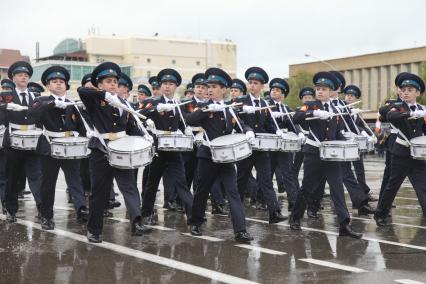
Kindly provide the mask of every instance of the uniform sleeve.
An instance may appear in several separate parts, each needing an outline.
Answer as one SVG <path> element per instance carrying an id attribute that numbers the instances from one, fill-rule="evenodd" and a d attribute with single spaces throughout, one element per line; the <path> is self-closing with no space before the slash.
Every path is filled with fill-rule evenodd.
<path id="1" fill-rule="evenodd" d="M 28 111 L 28 115 L 36 120 L 40 120 L 44 113 L 54 108 L 54 102 L 51 100 L 44 100 L 40 98 L 42 97 L 39 97 L 34 100 L 33 104 L 29 107 Z"/>
<path id="2" fill-rule="evenodd" d="M 105 91 L 101 91 L 97 89 L 80 87 L 77 91 L 78 91 L 81 100 L 84 104 L 89 113 L 94 111 L 101 103 L 101 101 L 105 99 Z"/>
<path id="3" fill-rule="evenodd" d="M 398 106 L 394 105 L 388 112 L 386 117 L 389 122 L 395 124 L 397 124 L 405 120 L 410 117 L 410 112 L 406 110 L 402 106 Z"/>

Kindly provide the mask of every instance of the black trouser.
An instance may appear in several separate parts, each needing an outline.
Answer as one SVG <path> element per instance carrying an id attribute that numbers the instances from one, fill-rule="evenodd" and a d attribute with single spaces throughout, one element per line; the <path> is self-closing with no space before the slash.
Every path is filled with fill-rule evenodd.
<path id="1" fill-rule="evenodd" d="M 376 215 L 383 218 L 387 217 L 391 209 L 392 204 L 401 185 L 406 177 L 408 177 L 416 193 L 424 215 L 426 218 L 426 162 L 422 160 L 416 160 L 409 156 L 400 156 L 392 154 L 391 171 L 389 180 L 378 203 Z"/>
<path id="2" fill-rule="evenodd" d="M 185 173 L 183 165 L 183 161 L 180 153 L 176 152 L 170 152 L 158 151 L 158 155 L 154 157 L 150 166 L 148 181 L 146 185 L 146 190 L 143 196 L 142 205 L 142 216 L 145 217 L 153 214 L 153 211 L 158 187 L 166 167 L 174 181 L 174 187 L 183 203 L 187 216 L 191 216 L 191 211 L 193 199 L 192 195 L 188 188 L 185 177 Z"/>
<path id="3" fill-rule="evenodd" d="M 286 191 L 289 204 L 293 204 L 295 201 L 297 193 L 297 187 L 294 175 L 292 170 L 293 160 L 293 153 L 285 152 L 270 152 L 271 162 L 271 179 L 275 173 L 278 186 L 278 188 L 284 188 Z"/>
<path id="4" fill-rule="evenodd" d="M 357 181 L 359 185 L 364 192 L 368 194 L 369 193 L 371 189 L 369 187 L 366 182 L 365 171 L 364 164 L 364 160 L 363 155 L 360 155 L 360 159 L 356 161 L 352 162 L 356 176 Z"/>
<path id="5" fill-rule="evenodd" d="M 22 171 L 24 171 L 28 179 L 29 186 L 38 207 L 41 205 L 41 198 L 40 193 L 41 179 L 42 177 L 40 160 L 39 155 L 34 151 L 17 150 L 12 148 L 6 149 L 7 177 L 7 183 L 5 195 L 6 208 L 10 214 L 15 214 L 18 210 L 18 194 L 22 189 L 18 187 L 18 180 Z"/>
<path id="6" fill-rule="evenodd" d="M 190 152 L 183 152 L 182 155 L 184 163 L 186 181 L 187 181 L 188 188 L 191 189 L 191 186 L 193 186 L 193 192 L 196 192 L 197 188 L 197 166 L 198 160 L 196 156 L 197 150 L 197 148 L 194 148 L 194 150 Z"/>
<path id="7" fill-rule="evenodd" d="M 325 161 L 320 159 L 319 154 L 305 153 L 304 158 L 304 174 L 301 191 L 298 192 L 296 202 L 292 212 L 292 216 L 296 221 L 302 218 L 306 209 L 306 205 L 312 193 L 317 187 L 319 181 L 326 180 L 330 187 L 330 193 L 337 215 L 340 224 L 348 224 L 350 220 L 349 213 L 345 201 L 343 183 L 339 162 Z"/>
<path id="8" fill-rule="evenodd" d="M 91 182 L 90 175 L 91 177 L 91 172 L 89 164 L 89 158 L 84 158 L 80 160 L 80 175 L 84 192 L 88 192 L 88 194 L 91 190 Z"/>
<path id="9" fill-rule="evenodd" d="M 174 202 L 176 200 L 177 196 L 173 178 L 170 174 L 167 168 L 166 168 L 163 173 L 162 179 L 163 181 L 164 197 L 164 203 L 170 202 Z M 150 169 L 150 165 L 147 165 L 144 169 L 143 173 L 142 186 L 142 190 L 141 195 L 143 201 L 143 199 L 145 194 L 148 181 L 149 173 Z"/>
<path id="10" fill-rule="evenodd" d="M 340 162 L 340 163 L 342 170 L 342 176 L 343 182 L 349 194 L 354 208 L 358 209 L 360 207 L 364 205 L 368 204 L 368 192 L 362 189 L 355 176 L 351 168 L 351 162 Z"/>
<path id="11" fill-rule="evenodd" d="M 5 197 L 5 193 L 7 184 L 6 167 L 6 154 L 4 150 L 5 149 L 0 149 L 0 200 L 2 203 L 3 204 Z"/>
<path id="12" fill-rule="evenodd" d="M 294 176 L 297 188 L 299 191 L 300 187 L 299 181 L 298 179 L 300 170 L 303 163 L 304 157 L 304 153 L 301 151 L 300 151 L 296 153 L 294 157 L 293 165 L 292 169 L 293 175 Z"/>
<path id="13" fill-rule="evenodd" d="M 56 159 L 49 156 L 41 156 L 42 173 L 41 196 L 42 203 L 41 204 L 41 209 L 42 217 L 49 219 L 53 219 L 53 209 L 55 197 L 55 190 L 60 167 L 64 173 L 67 186 L 74 201 L 75 210 L 78 211 L 81 207 L 85 206 L 85 199 L 80 174 L 80 160 Z"/>
<path id="14" fill-rule="evenodd" d="M 93 234 L 101 234 L 103 227 L 103 213 L 110 196 L 111 184 L 114 177 L 124 198 L 130 221 L 134 222 L 140 219 L 140 198 L 134 177 L 134 171 L 130 169 L 118 169 L 110 166 L 108 162 L 107 156 L 108 155 L 97 149 L 93 149 L 90 158 L 90 167 L 92 171 L 92 191 L 89 200 L 89 218 L 87 227 L 89 232 Z"/>
<path id="15" fill-rule="evenodd" d="M 263 194 L 263 198 L 268 207 L 269 214 L 271 215 L 277 212 L 281 212 L 279 205 L 273 186 L 272 182 L 270 165 L 271 165 L 269 153 L 261 151 L 253 151 L 251 156 L 241 161 L 237 162 L 237 178 L 238 188 L 240 195 L 241 200 L 244 201 L 244 199 L 247 187 L 247 183 L 254 165 L 257 173 L 257 179 L 258 185 Z"/>
<path id="16" fill-rule="evenodd" d="M 194 194 L 194 198 L 192 212 L 191 224 L 196 225 L 200 225 L 203 223 L 203 219 L 206 208 L 207 202 L 211 187 L 217 178 L 220 178 L 226 190 L 230 208 L 231 216 L 234 232 L 239 232 L 247 230 L 246 229 L 244 207 L 237 189 L 237 181 L 234 163 L 215 163 L 208 159 L 200 158 L 198 162 L 198 190 Z"/>

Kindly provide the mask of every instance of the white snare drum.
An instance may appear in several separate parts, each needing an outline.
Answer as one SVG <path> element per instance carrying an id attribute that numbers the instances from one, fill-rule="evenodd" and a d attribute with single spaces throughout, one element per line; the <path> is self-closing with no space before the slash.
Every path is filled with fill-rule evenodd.
<path id="1" fill-rule="evenodd" d="M 231 134 L 229 135 L 222 136 L 210 141 L 210 148 L 213 162 L 220 163 L 230 163 L 238 161 L 249 157 L 252 153 L 251 145 L 248 142 L 245 134 Z"/>
<path id="2" fill-rule="evenodd" d="M 359 160 L 359 148 L 358 143 L 354 142 L 346 141 L 322 141 L 320 148 L 320 156 L 321 160 L 328 161 L 354 161 Z"/>
<path id="3" fill-rule="evenodd" d="M 371 152 L 375 150 L 375 148 L 374 141 L 370 140 L 367 142 L 367 152 Z"/>
<path id="4" fill-rule="evenodd" d="M 59 159 L 81 159 L 86 157 L 90 154 L 90 150 L 88 147 L 89 139 L 85 137 L 65 137 L 61 138 L 53 138 L 51 141 L 51 157 Z"/>
<path id="5" fill-rule="evenodd" d="M 269 133 L 255 133 L 255 138 L 251 144 L 253 150 L 262 151 L 280 151 L 281 149 L 282 138 L 278 135 Z"/>
<path id="6" fill-rule="evenodd" d="M 4 136 L 6 128 L 4 126 L 1 130 L 0 128 L 0 149 L 3 148 L 3 144 Z"/>
<path id="7" fill-rule="evenodd" d="M 301 149 L 301 145 L 302 143 L 298 135 L 293 132 L 286 132 L 288 133 L 284 133 L 284 137 L 282 140 L 281 147 L 281 151 L 286 152 L 299 152 Z"/>
<path id="8" fill-rule="evenodd" d="M 33 130 L 14 130 L 10 136 L 11 147 L 15 149 L 22 150 L 35 150 L 37 146 L 38 140 L 42 133 L 42 131 L 37 129 Z"/>
<path id="9" fill-rule="evenodd" d="M 356 135 L 354 140 L 358 143 L 360 151 L 363 152 L 367 152 L 368 150 L 368 138 L 362 135 Z"/>
<path id="10" fill-rule="evenodd" d="M 113 167 L 123 169 L 133 169 L 148 165 L 152 161 L 153 155 L 152 143 L 141 137 L 131 136 L 126 136 L 119 139 L 112 141 L 108 142 L 108 158 L 109 164 Z"/>
<path id="11" fill-rule="evenodd" d="M 193 151 L 193 136 L 191 135 L 175 134 L 158 134 L 157 137 L 158 141 L 157 150 L 161 151 L 184 152 Z"/>
<path id="12" fill-rule="evenodd" d="M 420 136 L 410 140 L 411 145 L 410 149 L 411 155 L 413 158 L 413 159 L 420 160 L 426 160 L 426 136 Z"/>

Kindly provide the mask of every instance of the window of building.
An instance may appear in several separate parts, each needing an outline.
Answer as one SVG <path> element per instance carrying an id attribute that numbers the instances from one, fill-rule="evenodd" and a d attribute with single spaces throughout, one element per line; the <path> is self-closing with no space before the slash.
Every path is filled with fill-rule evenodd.
<path id="1" fill-rule="evenodd" d="M 172 59 L 172 64 L 176 64 L 176 60 L 174 59 Z"/>
<path id="2" fill-rule="evenodd" d="M 381 79 L 382 75 L 381 73 L 381 69 L 379 66 L 377 69 L 377 101 L 376 106 L 378 109 L 382 98 L 381 93 Z"/>
<path id="3" fill-rule="evenodd" d="M 386 97 L 390 97 L 391 93 L 391 67 L 390 65 L 385 67 L 386 71 Z"/>
<path id="4" fill-rule="evenodd" d="M 151 77 L 151 71 L 147 71 L 147 76 L 148 78 Z"/>
<path id="5" fill-rule="evenodd" d="M 217 67 L 221 68 L 222 66 L 223 65 L 219 63 L 218 62 Z"/>
<path id="6" fill-rule="evenodd" d="M 196 65 L 199 66 L 200 66 L 200 61 L 196 61 Z"/>
<path id="7" fill-rule="evenodd" d="M 71 80 L 81 80 L 81 78 L 85 75 L 83 74 L 82 73 L 82 67 L 80 66 L 71 66 Z"/>
<path id="8" fill-rule="evenodd" d="M 147 63 L 151 63 L 151 59 L 149 58 L 146 59 Z"/>
<path id="9" fill-rule="evenodd" d="M 368 104 L 367 108 L 371 108 L 372 104 L 371 106 L 371 98 L 372 100 L 371 95 L 371 68 L 368 68 L 367 71 L 367 92 L 368 100 Z"/>

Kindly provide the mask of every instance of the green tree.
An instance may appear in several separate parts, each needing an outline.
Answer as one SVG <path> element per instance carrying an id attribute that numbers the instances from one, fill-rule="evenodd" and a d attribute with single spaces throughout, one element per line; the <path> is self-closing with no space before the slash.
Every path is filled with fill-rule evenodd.
<path id="1" fill-rule="evenodd" d="M 287 104 L 293 109 L 300 106 L 302 104 L 299 98 L 299 93 L 302 88 L 310 86 L 312 87 L 312 82 L 313 74 L 305 71 L 300 71 L 295 76 L 288 79 L 288 83 L 290 87 L 290 92 L 287 98 L 286 99 L 286 104 Z"/>

